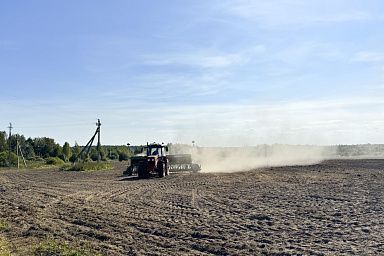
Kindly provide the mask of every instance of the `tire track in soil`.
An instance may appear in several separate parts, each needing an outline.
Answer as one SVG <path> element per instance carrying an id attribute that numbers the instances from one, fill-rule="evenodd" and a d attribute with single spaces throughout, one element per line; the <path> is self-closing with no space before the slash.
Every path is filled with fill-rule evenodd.
<path id="1" fill-rule="evenodd" d="M 114 171 L 93 173 L 66 173 L 55 170 L 26 171 L 0 170 L 0 218 L 5 218 L 10 224 L 11 229 L 5 234 L 16 244 L 31 244 L 42 239 L 48 234 L 60 240 L 76 243 L 86 241 L 97 251 L 105 255 L 181 255 L 239 255 L 243 254 L 282 255 L 348 255 L 352 254 L 369 255 L 384 255 L 384 207 L 383 202 L 384 160 L 332 160 L 317 165 L 268 168 L 246 172 L 227 174 L 196 174 L 172 175 L 162 179 L 138 180 L 125 180 L 120 176 L 122 168 Z"/>

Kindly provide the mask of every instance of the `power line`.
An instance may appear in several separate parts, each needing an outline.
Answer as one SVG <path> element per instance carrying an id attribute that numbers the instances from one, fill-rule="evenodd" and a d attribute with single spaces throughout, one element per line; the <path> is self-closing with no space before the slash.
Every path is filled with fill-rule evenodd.
<path id="1" fill-rule="evenodd" d="M 43 124 L 35 125 L 19 126 L 19 128 L 43 128 L 48 127 L 46 128 L 57 127 L 72 127 L 77 126 L 77 127 L 81 126 L 85 126 L 91 124 L 90 122 L 84 122 L 80 123 L 69 123 L 51 124 Z"/>

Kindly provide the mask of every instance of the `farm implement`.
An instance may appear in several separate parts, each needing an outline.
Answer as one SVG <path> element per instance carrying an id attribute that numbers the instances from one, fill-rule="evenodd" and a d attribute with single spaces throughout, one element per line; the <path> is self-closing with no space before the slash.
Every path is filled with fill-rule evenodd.
<path id="1" fill-rule="evenodd" d="M 197 172 L 201 170 L 201 166 L 192 162 L 192 158 L 190 154 L 179 154 L 167 155 L 168 147 L 161 144 L 148 144 L 144 147 L 141 155 L 137 155 L 130 158 L 130 164 L 124 174 L 130 175 L 136 175 L 140 178 L 149 178 L 152 176 L 156 176 L 161 178 L 166 176 L 173 172 Z"/>

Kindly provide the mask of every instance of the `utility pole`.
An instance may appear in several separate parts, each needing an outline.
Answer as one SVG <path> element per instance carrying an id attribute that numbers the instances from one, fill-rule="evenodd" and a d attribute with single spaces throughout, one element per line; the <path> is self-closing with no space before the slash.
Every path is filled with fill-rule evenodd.
<path id="1" fill-rule="evenodd" d="M 27 165 L 22 151 L 20 145 L 18 145 L 18 149 L 23 160 L 25 168 L 26 166 L 27 168 Z M 18 166 L 19 164 L 19 159 L 18 161 Z"/>
<path id="2" fill-rule="evenodd" d="M 99 118 L 97 124 L 96 122 L 97 127 L 98 139 L 97 149 L 98 153 L 98 163 L 99 163 L 101 159 L 100 148 L 100 127 L 101 125 L 100 120 Z"/>
<path id="3" fill-rule="evenodd" d="M 17 169 L 19 169 L 19 147 L 18 136 L 16 133 L 16 146 L 17 160 Z"/>
<path id="4" fill-rule="evenodd" d="M 97 143 L 98 160 L 96 161 L 100 162 L 101 158 L 100 149 L 101 146 L 100 141 L 100 125 L 101 127 L 100 119 L 98 119 L 98 121 L 96 124 L 97 128 L 94 134 L 87 144 L 86 144 L 80 152 L 75 158 L 74 163 L 79 159 L 82 160 L 81 156 L 85 153 L 85 156 L 88 156 L 89 152 L 96 137 L 97 134 L 98 136 L 98 145 Z"/>
<path id="5" fill-rule="evenodd" d="M 10 168 L 11 165 L 11 149 L 12 151 L 11 140 L 12 132 L 13 126 L 12 128 L 12 123 L 9 123 L 9 127 L 6 128 L 9 128 L 9 135 L 8 139 L 9 145 L 9 149 L 8 162 Z"/>

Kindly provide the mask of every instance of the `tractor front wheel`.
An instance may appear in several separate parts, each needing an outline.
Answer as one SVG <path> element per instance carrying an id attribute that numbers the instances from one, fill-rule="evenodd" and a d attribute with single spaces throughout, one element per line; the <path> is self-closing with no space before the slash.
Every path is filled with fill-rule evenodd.
<path id="1" fill-rule="evenodd" d="M 143 179 L 148 179 L 150 176 L 145 165 L 139 165 L 138 172 L 138 178 L 142 179 L 145 178 Z"/>
<path id="2" fill-rule="evenodd" d="M 123 174 L 125 175 L 132 176 L 133 172 L 133 167 L 132 166 L 128 166 L 126 170 Z"/>

